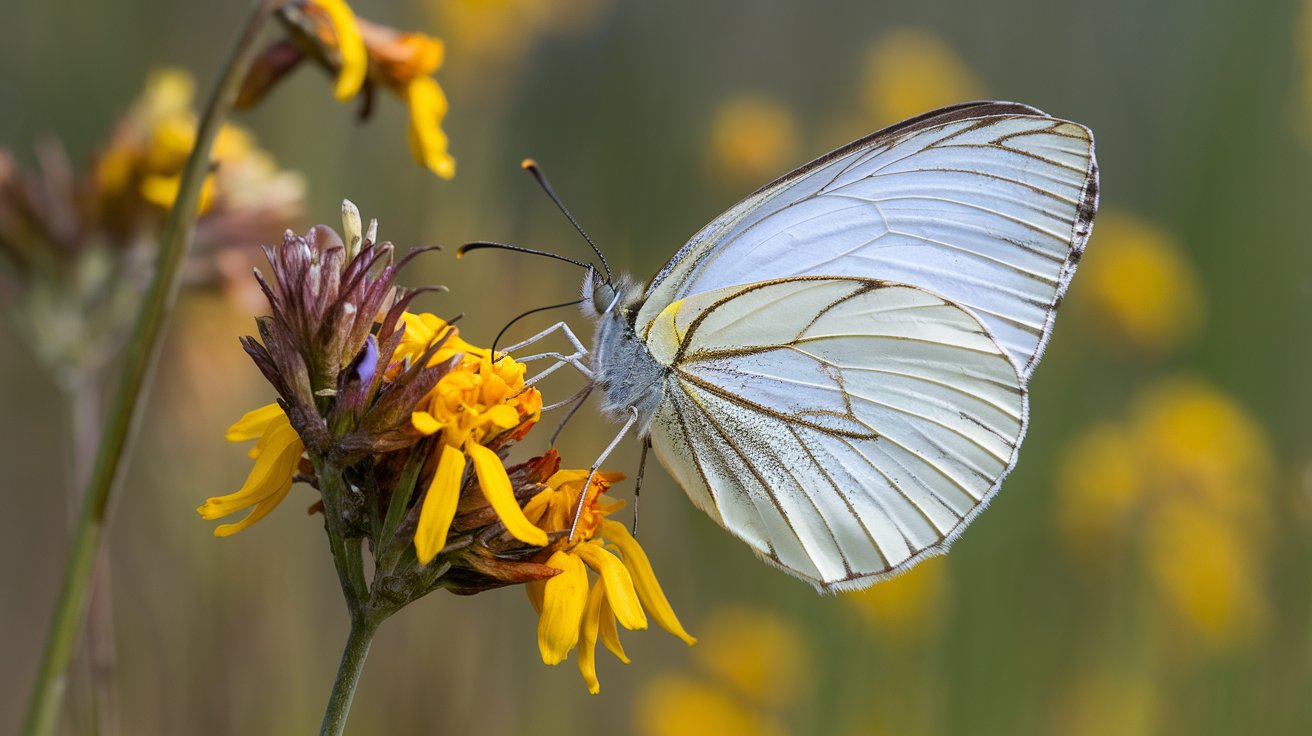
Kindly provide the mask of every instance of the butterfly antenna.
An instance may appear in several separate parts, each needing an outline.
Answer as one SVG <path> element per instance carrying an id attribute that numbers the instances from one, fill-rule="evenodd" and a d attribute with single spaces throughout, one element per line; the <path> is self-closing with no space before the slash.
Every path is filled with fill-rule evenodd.
<path id="1" fill-rule="evenodd" d="M 606 274 L 608 284 L 613 281 L 612 273 L 604 254 L 582 228 L 574 217 L 556 194 L 536 161 L 529 158 L 522 161 L 521 167 L 532 174 L 547 195 L 587 242 L 599 259 Z"/>
<path id="2" fill-rule="evenodd" d="M 487 249 L 500 249 L 546 257 L 570 263 L 585 269 L 593 269 L 591 265 L 554 253 L 503 243 L 486 241 L 474 241 L 462 245 L 456 251 L 456 257 L 461 258 L 465 254 L 472 251 Z"/>
<path id="3" fill-rule="evenodd" d="M 496 346 L 510 327 L 520 320 L 528 316 L 541 312 L 564 307 L 574 306 L 583 302 L 582 298 L 568 302 L 539 307 L 525 311 L 508 322 L 497 334 L 492 343 L 490 354 L 494 357 L 494 363 L 504 356 L 497 356 L 496 351 Z"/>

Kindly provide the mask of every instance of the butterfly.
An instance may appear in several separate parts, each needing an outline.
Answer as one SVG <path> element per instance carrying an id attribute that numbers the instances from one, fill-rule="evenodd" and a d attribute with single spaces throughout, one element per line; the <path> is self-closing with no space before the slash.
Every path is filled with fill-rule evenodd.
<path id="1" fill-rule="evenodd" d="M 1090 129 L 1016 102 L 970 102 L 942 108 L 873 133 L 799 168 L 754 192 L 697 233 L 643 286 L 626 277 L 613 278 L 598 249 L 605 271 L 587 265 L 580 304 L 597 325 L 589 365 L 577 364 L 601 393 L 601 411 L 625 424 L 597 465 L 631 428 L 650 449 L 698 507 L 768 562 L 827 591 L 859 589 L 904 571 L 927 557 L 943 553 L 995 496 L 1015 461 L 1029 420 L 1027 388 L 1089 237 L 1098 202 L 1098 172 Z"/>

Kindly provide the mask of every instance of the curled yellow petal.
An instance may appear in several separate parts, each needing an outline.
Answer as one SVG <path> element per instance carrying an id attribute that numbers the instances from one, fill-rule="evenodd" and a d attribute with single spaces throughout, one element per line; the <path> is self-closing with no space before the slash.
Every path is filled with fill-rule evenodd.
<path id="1" fill-rule="evenodd" d="M 662 628 L 691 646 L 696 643 L 696 639 L 687 633 L 678 620 L 655 576 L 645 552 L 623 524 L 607 520 L 602 523 L 603 534 L 607 539 L 618 547 L 623 558 L 624 566 L 628 569 L 642 604 Z"/>
<path id="2" fill-rule="evenodd" d="M 549 542 L 545 532 L 528 521 L 514 495 L 513 488 L 500 459 L 495 452 L 473 442 L 468 442 L 465 449 L 474 466 L 483 494 L 513 537 L 528 544 L 545 547 Z"/>
<path id="3" fill-rule="evenodd" d="M 596 673 L 596 661 L 595 656 L 600 624 L 601 605 L 604 597 L 604 585 L 599 582 L 591 588 L 581 624 L 578 657 L 578 667 L 590 694 L 598 694 L 600 689 L 599 682 Z"/>
<path id="4" fill-rule="evenodd" d="M 538 627 L 538 641 L 543 662 L 548 665 L 556 665 L 565 659 L 572 648 L 577 644 L 588 595 L 588 578 L 586 565 L 576 556 L 559 550 L 548 559 L 547 565 L 563 571 L 559 574 L 547 580 L 544 586 L 542 609 Z"/>
<path id="5" fill-rule="evenodd" d="M 631 660 L 627 656 L 620 641 L 615 616 L 607 600 L 603 597 L 599 614 L 600 632 L 601 640 L 608 650 L 624 664 L 629 664 Z"/>
<path id="6" fill-rule="evenodd" d="M 283 499 L 291 486 L 295 471 L 304 448 L 298 435 L 289 423 L 272 424 L 261 441 L 263 448 L 241 489 L 225 496 L 210 498 L 196 510 L 206 520 L 218 519 L 246 508 L 255 507 L 251 514 L 238 523 L 220 526 L 215 531 L 216 536 L 228 536 L 247 527 L 264 516 Z"/>
<path id="7" fill-rule="evenodd" d="M 628 571 L 622 562 L 598 543 L 587 543 L 576 546 L 573 551 L 590 567 L 599 573 L 605 586 L 606 596 L 620 624 L 630 630 L 639 630 L 647 628 L 647 620 L 634 588 L 633 582 Z"/>
<path id="8" fill-rule="evenodd" d="M 465 464 L 465 456 L 457 449 L 447 445 L 443 445 L 437 467 L 423 502 L 414 539 L 417 558 L 421 564 L 427 565 L 445 546 L 450 526 L 456 511 Z"/>
<path id="9" fill-rule="evenodd" d="M 253 440 L 261 437 L 271 423 L 279 419 L 286 421 L 286 416 L 281 406 L 276 402 L 248 412 L 228 428 L 225 439 L 230 442 L 237 442 Z"/>
<path id="10" fill-rule="evenodd" d="M 341 58 L 341 65 L 335 85 L 334 94 L 338 100 L 345 101 L 355 96 L 360 90 L 365 80 L 368 67 L 367 51 L 354 13 L 344 0 L 314 0 L 314 4 L 327 15 L 337 37 L 338 50 Z"/>
<path id="11" fill-rule="evenodd" d="M 451 179 L 455 174 L 455 161 L 448 152 L 448 138 L 439 126 L 447 111 L 448 104 L 442 89 L 432 77 L 417 76 L 406 85 L 405 96 L 410 112 L 409 138 L 413 154 L 418 161 L 442 178 Z"/>

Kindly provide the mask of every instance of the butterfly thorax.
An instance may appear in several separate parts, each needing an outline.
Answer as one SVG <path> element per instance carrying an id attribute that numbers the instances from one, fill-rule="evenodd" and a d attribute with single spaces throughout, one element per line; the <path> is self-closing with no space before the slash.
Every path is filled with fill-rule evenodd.
<path id="1" fill-rule="evenodd" d="M 601 391 L 601 410 L 611 417 L 622 419 L 637 409 L 639 435 L 647 436 L 653 418 L 662 399 L 668 368 L 655 360 L 637 332 L 633 322 L 640 304 L 642 287 L 625 276 L 613 283 L 606 283 L 597 278 L 585 280 L 583 310 L 597 325 L 592 354 L 593 385 Z"/>

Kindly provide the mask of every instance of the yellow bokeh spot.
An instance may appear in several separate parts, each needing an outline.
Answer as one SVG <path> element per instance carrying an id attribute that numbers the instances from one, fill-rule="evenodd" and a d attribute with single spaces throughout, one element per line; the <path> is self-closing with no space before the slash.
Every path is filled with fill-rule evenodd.
<path id="1" fill-rule="evenodd" d="M 784 705 L 795 702 L 806 695 L 807 684 L 812 680 L 810 672 L 812 665 L 802 635 L 793 625 L 769 612 L 745 607 L 732 607 L 716 611 L 704 625 L 702 643 L 694 652 L 697 661 L 706 671 L 717 679 L 728 684 L 749 701 L 762 704 Z"/>
<path id="2" fill-rule="evenodd" d="M 891 642 L 912 642 L 922 639 L 940 623 L 948 592 L 947 566 L 943 558 L 931 558 L 921 562 L 906 573 L 876 584 L 866 590 L 844 594 L 845 598 L 852 603 L 859 615 L 877 632 L 884 635 Z"/>
<path id="3" fill-rule="evenodd" d="M 782 175 L 796 164 L 795 158 L 798 136 L 797 124 L 788 109 L 776 100 L 761 95 L 739 95 L 721 104 L 714 113 L 709 130 L 706 158 L 708 170 L 715 179 L 732 184 L 748 183 L 755 186 Z"/>
<path id="4" fill-rule="evenodd" d="M 1094 236 L 1080 268 L 1080 283 L 1075 292 L 1079 310 L 1091 327 L 1113 345 L 1135 354 L 1152 356 L 1169 354 L 1197 332 L 1202 323 L 1204 307 L 1202 291 L 1195 268 L 1179 245 L 1169 233 L 1129 213 L 1112 210 L 1100 213 Z"/>
<path id="5" fill-rule="evenodd" d="M 1159 383 L 1140 396 L 1127 420 L 1096 425 L 1076 440 L 1061 457 L 1057 519 L 1068 544 L 1082 565 L 1097 570 L 1128 555 L 1142 554 L 1150 578 L 1161 597 L 1164 609 L 1209 647 L 1223 648 L 1248 640 L 1265 618 L 1267 599 L 1262 583 L 1267 538 L 1271 527 L 1269 496 L 1273 465 L 1269 444 L 1258 424 L 1229 397 L 1197 381 L 1178 379 Z"/>
<path id="6" fill-rule="evenodd" d="M 941 38 L 922 30 L 903 28 L 887 32 L 871 48 L 867 57 L 862 99 L 867 114 L 875 125 L 883 126 L 909 118 L 939 107 L 984 97 L 983 85 L 958 56 Z"/>
<path id="7" fill-rule="evenodd" d="M 708 688 L 697 682 L 674 676 L 663 676 L 655 679 L 647 685 L 638 700 L 636 718 L 642 736 L 689 736 L 693 734 L 714 734 L 718 736 L 781 736 L 787 732 L 782 724 L 775 718 L 746 706 L 727 693 L 714 688 Z"/>

